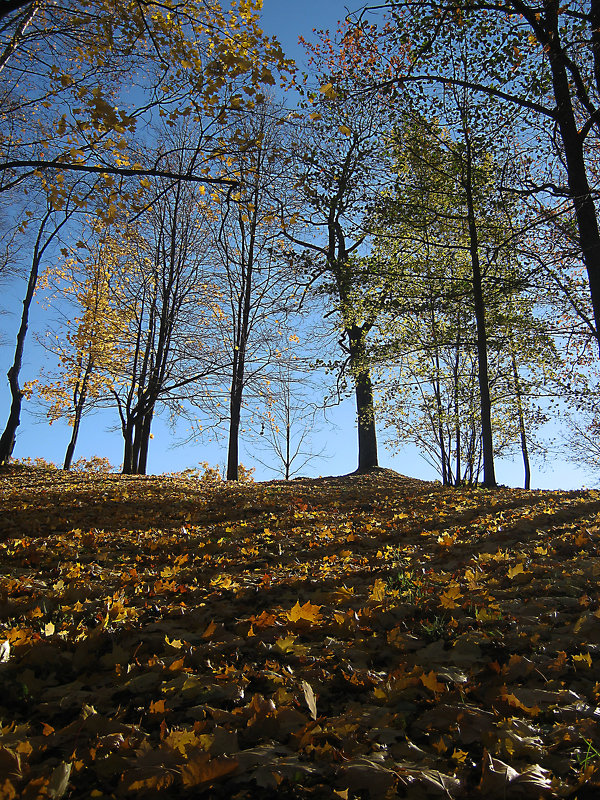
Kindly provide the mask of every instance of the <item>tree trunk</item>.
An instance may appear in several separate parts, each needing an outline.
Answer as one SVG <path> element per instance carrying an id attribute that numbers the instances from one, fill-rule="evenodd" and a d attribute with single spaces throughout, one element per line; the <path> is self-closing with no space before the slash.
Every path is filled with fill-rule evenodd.
<path id="1" fill-rule="evenodd" d="M 354 326 L 346 331 L 349 340 L 350 362 L 351 370 L 354 378 L 358 424 L 358 472 L 365 472 L 378 466 L 378 455 L 372 385 L 368 363 L 365 342 L 366 333 L 362 327 Z"/>
<path id="2" fill-rule="evenodd" d="M 137 474 L 145 475 L 147 470 L 147 464 L 148 452 L 154 408 L 152 407 L 146 411 L 142 421 L 139 452 L 137 470 Z"/>
<path id="3" fill-rule="evenodd" d="M 93 357 L 89 357 L 86 366 L 83 376 L 76 386 L 73 393 L 74 408 L 73 429 L 70 441 L 67 448 L 63 465 L 63 470 L 67 471 L 70 469 L 77 440 L 86 400 L 89 380 L 95 365 Z"/>
<path id="4" fill-rule="evenodd" d="M 70 469 L 74 453 L 79 431 L 83 408 L 83 405 L 78 405 L 75 410 L 75 415 L 73 421 L 73 426 L 71 438 L 67 447 L 63 466 L 63 470 L 67 471 Z"/>
<path id="5" fill-rule="evenodd" d="M 133 422 L 130 416 L 122 430 L 124 439 L 124 452 L 122 470 L 122 474 L 134 474 L 133 443 Z"/>
<path id="6" fill-rule="evenodd" d="M 290 479 L 291 457 L 291 426 L 289 418 L 286 423 L 286 447 L 285 470 L 285 479 L 286 481 Z"/>
<path id="7" fill-rule="evenodd" d="M 239 459 L 239 433 L 241 414 L 242 394 L 241 385 L 239 386 L 232 386 L 230 401 L 230 419 L 228 443 L 226 480 L 238 481 L 238 476 Z"/>
<path id="8" fill-rule="evenodd" d="M 7 423 L 0 439 L 0 464 L 8 463 L 12 455 L 16 440 L 16 432 L 20 424 L 20 416 L 23 394 L 19 382 L 19 376 L 22 364 L 23 354 L 28 327 L 29 312 L 37 283 L 40 262 L 44 251 L 54 235 L 52 233 L 44 245 L 41 244 L 43 233 L 47 222 L 52 212 L 48 211 L 43 218 L 36 239 L 26 293 L 23 303 L 23 308 L 19 330 L 17 336 L 13 363 L 7 373 L 11 395 L 11 405 Z"/>
<path id="9" fill-rule="evenodd" d="M 484 472 L 483 485 L 488 488 L 496 486 L 494 463 L 493 438 L 491 419 L 491 401 L 490 397 L 487 352 L 487 338 L 482 277 L 479 256 L 478 233 L 474 207 L 472 173 L 472 159 L 469 134 L 465 131 L 466 157 L 466 170 L 464 183 L 467 205 L 469 240 L 469 249 L 471 258 L 473 291 L 477 336 L 477 349 L 478 377 L 480 396 L 481 429 L 483 453 L 483 468 Z"/>
<path id="10" fill-rule="evenodd" d="M 526 433 L 522 393 L 519 377 L 516 359 L 514 353 L 511 355 L 513 374 L 517 404 L 521 449 L 524 466 L 524 489 L 530 490 L 531 472 Z"/>
<path id="11" fill-rule="evenodd" d="M 569 194 L 573 203 L 583 261 L 587 271 L 594 317 L 596 336 L 600 345 L 600 234 L 595 205 L 588 181 L 583 138 L 578 129 L 565 62 L 565 53 L 560 39 L 559 24 L 560 5 L 558 0 L 547 0 L 539 7 L 544 9 L 545 14 L 542 19 L 537 8 L 524 6 L 514 2 L 516 9 L 526 17 L 547 53 L 551 72 L 553 92 L 556 104 L 555 116 L 563 145 Z M 590 9 L 591 37 L 595 80 L 600 81 L 600 31 L 597 26 L 600 19 L 600 7 L 597 0 L 592 0 Z M 540 39 L 539 29 L 544 32 Z"/>

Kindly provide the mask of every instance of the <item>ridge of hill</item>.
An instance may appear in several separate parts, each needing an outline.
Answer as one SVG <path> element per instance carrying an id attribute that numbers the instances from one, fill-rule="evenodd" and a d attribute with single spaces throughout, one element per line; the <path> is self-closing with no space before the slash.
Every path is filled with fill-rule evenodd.
<path id="1" fill-rule="evenodd" d="M 0 800 L 50 798 L 328 798 L 600 798 L 600 590 L 600 492 L 455 489 L 381 470 L 362 475 L 208 486 L 187 477 L 71 474 L 56 470 L 8 467 L 0 473 Z"/>

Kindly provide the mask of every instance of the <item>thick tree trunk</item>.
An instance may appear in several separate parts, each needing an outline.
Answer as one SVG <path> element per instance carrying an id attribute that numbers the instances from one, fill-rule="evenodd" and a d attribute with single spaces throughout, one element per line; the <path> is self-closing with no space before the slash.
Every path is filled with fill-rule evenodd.
<path id="1" fill-rule="evenodd" d="M 122 474 L 134 474 L 133 438 L 133 422 L 130 416 L 123 428 L 124 446 L 124 452 L 122 470 Z"/>
<path id="2" fill-rule="evenodd" d="M 597 338 L 599 338 L 600 326 L 600 235 L 594 202 L 588 182 L 582 142 L 577 130 L 568 92 L 562 92 L 563 76 L 555 77 L 553 68 L 554 87 L 557 98 L 559 126 L 564 146 L 565 159 L 567 163 L 568 185 L 574 206 L 582 255 L 588 276 Z M 560 102 L 558 96 L 563 98 Z"/>
<path id="3" fill-rule="evenodd" d="M 365 342 L 366 333 L 363 328 L 355 326 L 346 330 L 349 344 L 351 370 L 354 378 L 358 427 L 358 472 L 364 472 L 378 466 L 378 454 L 372 384 L 367 357 Z"/>
<path id="4" fill-rule="evenodd" d="M 137 470 L 137 474 L 146 475 L 147 467 L 148 452 L 154 408 L 152 406 L 145 414 L 142 421 L 140 443 Z"/>
<path id="5" fill-rule="evenodd" d="M 238 476 L 239 461 L 239 433 L 241 416 L 242 396 L 242 383 L 236 386 L 232 385 L 230 400 L 230 417 L 227 459 L 226 480 L 238 481 Z"/>

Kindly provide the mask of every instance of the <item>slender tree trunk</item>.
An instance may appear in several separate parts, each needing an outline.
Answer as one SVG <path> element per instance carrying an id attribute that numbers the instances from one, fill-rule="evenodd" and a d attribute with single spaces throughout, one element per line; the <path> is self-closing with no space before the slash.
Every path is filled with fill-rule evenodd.
<path id="1" fill-rule="evenodd" d="M 286 423 L 286 449 L 285 472 L 285 479 L 286 481 L 290 479 L 291 455 L 291 426 L 289 418 Z"/>
<path id="2" fill-rule="evenodd" d="M 493 438 L 491 419 L 491 401 L 489 387 L 485 309 L 479 251 L 478 233 L 474 207 L 472 173 L 472 159 L 469 135 L 465 130 L 466 158 L 464 187 L 466 196 L 469 234 L 469 246 L 472 270 L 472 280 L 477 336 L 477 348 L 478 376 L 480 395 L 481 423 L 481 429 L 483 453 L 483 466 L 484 474 L 483 485 L 488 488 L 496 486 L 494 463 Z"/>
<path id="3" fill-rule="evenodd" d="M 48 211 L 43 218 L 36 239 L 26 293 L 23 302 L 23 308 L 19 330 L 17 334 L 16 344 L 13 362 L 7 374 L 11 395 L 11 406 L 6 426 L 0 438 L 0 464 L 9 463 L 16 441 L 16 433 L 20 423 L 20 416 L 23 394 L 19 382 L 19 377 L 22 364 L 23 354 L 28 327 L 28 323 L 31 304 L 37 284 L 40 262 L 44 251 L 54 234 L 42 245 L 42 239 L 46 223 L 50 217 L 52 212 Z"/>
<path id="4" fill-rule="evenodd" d="M 84 373 L 74 390 L 73 394 L 74 408 L 74 413 L 72 433 L 69 443 L 67 447 L 63 466 L 63 470 L 67 471 L 70 469 L 74 453 L 87 396 L 88 386 L 89 380 L 95 365 L 93 357 L 89 357 L 87 361 Z"/>
<path id="5" fill-rule="evenodd" d="M 351 370 L 354 378 L 357 414 L 358 420 L 358 472 L 364 472 L 378 466 L 378 454 L 373 397 L 373 391 L 365 344 L 366 333 L 363 327 L 354 326 L 345 330 L 349 340 L 350 362 Z"/>
<path id="6" fill-rule="evenodd" d="M 461 458 L 462 454 L 461 449 L 461 426 L 459 397 L 460 383 L 459 379 L 460 363 L 461 331 L 460 322 L 461 324 L 460 315 L 459 313 L 457 323 L 457 336 L 455 344 L 455 356 L 453 368 L 454 394 L 454 409 L 455 447 L 455 485 L 460 486 L 463 482 Z"/>
<path id="7" fill-rule="evenodd" d="M 531 472 L 526 433 L 525 421 L 523 405 L 523 398 L 516 360 L 514 353 L 511 356 L 514 382 L 518 416 L 521 448 L 524 466 L 524 488 L 529 491 L 531 480 Z"/>
<path id="8" fill-rule="evenodd" d="M 73 425 L 71 437 L 67 447 L 63 466 L 63 470 L 67 471 L 70 469 L 74 453 L 79 431 L 83 410 L 83 405 L 85 397 L 82 402 L 76 406 L 73 421 Z"/>
<path id="9" fill-rule="evenodd" d="M 436 406 L 437 423 L 440 452 L 440 456 L 442 465 L 442 482 L 444 486 L 449 485 L 451 481 L 449 459 L 447 449 L 445 443 L 445 435 L 443 425 L 443 413 L 441 397 L 440 380 L 440 372 L 439 357 L 436 350 L 435 360 L 436 364 L 436 378 L 434 382 L 434 391 Z"/>

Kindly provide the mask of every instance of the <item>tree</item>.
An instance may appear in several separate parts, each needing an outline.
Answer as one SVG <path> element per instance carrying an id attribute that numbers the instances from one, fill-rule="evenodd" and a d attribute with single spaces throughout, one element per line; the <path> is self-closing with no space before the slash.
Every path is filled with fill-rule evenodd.
<path id="1" fill-rule="evenodd" d="M 59 360 L 59 372 L 49 378 L 45 375 L 30 383 L 25 389 L 34 392 L 50 405 L 47 415 L 51 423 L 62 417 L 67 417 L 72 431 L 63 462 L 63 469 L 70 470 L 83 415 L 87 409 L 98 402 L 111 389 L 113 377 L 119 372 L 118 363 L 123 354 L 119 349 L 118 344 L 125 320 L 115 307 L 113 291 L 111 287 L 110 256 L 107 252 L 107 242 L 100 239 L 87 246 L 89 257 L 69 257 L 66 263 L 53 268 L 44 277 L 47 283 L 58 281 L 57 293 L 75 303 L 66 322 L 61 344 L 51 344 L 50 349 Z"/>
<path id="2" fill-rule="evenodd" d="M 258 106 L 255 113 L 235 123 L 228 159 L 240 188 L 228 198 L 220 198 L 212 231 L 216 268 L 215 282 L 219 289 L 216 301 L 220 311 L 215 320 L 228 366 L 221 378 L 226 387 L 214 396 L 211 413 L 224 406 L 227 411 L 224 417 L 228 431 L 226 479 L 238 480 L 239 450 L 243 404 L 250 390 L 256 398 L 273 369 L 286 359 L 291 344 L 282 334 L 286 320 L 296 307 L 297 280 L 280 245 L 281 231 L 278 210 L 283 207 L 286 215 L 291 215 L 291 193 L 283 121 L 284 113 L 281 107 L 269 102 Z"/>
<path id="3" fill-rule="evenodd" d="M 290 480 L 315 459 L 323 457 L 324 449 L 317 452 L 313 449 L 313 439 L 319 428 L 317 418 L 319 410 L 314 398 L 320 387 L 312 382 L 308 373 L 314 368 L 306 360 L 288 359 L 283 363 L 279 363 L 264 386 L 262 402 L 263 409 L 260 415 L 261 427 L 254 446 L 275 456 L 275 466 L 254 456 L 263 466 L 272 469 L 286 480 Z M 297 334 L 292 334 L 290 338 L 299 342 Z"/>
<path id="4" fill-rule="evenodd" d="M 171 122 L 188 117 L 222 119 L 230 109 L 250 108 L 261 95 L 260 87 L 276 82 L 272 72 L 289 68 L 278 43 L 265 37 L 257 24 L 260 0 L 246 0 L 227 10 L 216 0 L 189 3 L 137 2 L 113 3 L 106 0 L 69 1 L 59 5 L 36 0 L 27 5 L 12 4 L 10 13 L 4 13 L 0 33 L 1 67 L 3 71 L 3 100 L 0 115 L 0 191 L 41 176 L 60 194 L 60 177 L 66 171 L 96 176 L 109 176 L 107 196 L 114 203 L 135 199 L 140 179 L 150 176 L 233 185 L 227 177 L 212 178 L 208 164 L 188 161 L 174 174 L 151 161 L 139 162 L 129 147 L 140 131 L 159 116 Z"/>
<path id="5" fill-rule="evenodd" d="M 496 188 L 499 169 L 489 150 L 489 138 L 469 121 L 464 103 L 450 97 L 450 107 L 438 98 L 437 111 L 457 111 L 454 128 L 452 114 L 445 113 L 446 128 L 417 114 L 396 131 L 394 143 L 398 176 L 396 192 L 381 199 L 377 239 L 382 258 L 405 261 L 411 266 L 403 272 L 402 290 L 407 301 L 395 310 L 383 339 L 391 333 L 406 388 L 399 406 L 407 408 L 408 418 L 397 423 L 438 465 L 444 483 L 471 482 L 478 479 L 480 458 L 483 464 L 484 485 L 495 485 L 494 454 L 504 451 L 510 442 L 511 416 L 506 404 L 506 348 L 510 348 L 512 382 L 510 392 L 517 392 L 522 447 L 526 447 L 524 379 L 520 379 L 518 361 L 525 352 L 526 335 L 520 344 L 510 333 L 511 325 L 539 336 L 541 328 L 519 299 L 529 280 L 519 263 L 518 245 L 523 236 L 515 224 L 515 209 L 503 201 Z M 523 312 L 523 320 L 508 312 L 508 300 Z M 492 435 L 493 419 L 499 441 L 495 446 Z M 493 402 L 503 402 L 494 416 Z M 529 351 L 526 366 L 532 363 Z M 506 331 L 500 336 L 501 323 Z"/>
<path id="6" fill-rule="evenodd" d="M 111 270 L 115 276 L 113 290 L 118 291 L 117 308 L 126 322 L 119 347 L 128 353 L 121 370 L 112 379 L 111 393 L 117 405 L 124 442 L 123 473 L 145 474 L 152 421 L 158 403 L 171 403 L 175 411 L 188 387 L 198 384 L 215 369 L 210 339 L 206 331 L 207 317 L 212 316 L 214 290 L 207 279 L 207 212 L 204 187 L 181 180 L 173 186 L 169 179 L 156 180 L 146 214 L 135 222 L 123 227 L 124 235 L 107 240 L 111 251 Z M 187 151 L 189 130 L 184 129 L 160 146 L 167 149 L 162 158 L 177 171 Z"/>
<path id="7" fill-rule="evenodd" d="M 37 285 L 43 259 L 51 252 L 51 247 L 55 245 L 61 231 L 72 216 L 78 209 L 78 204 L 70 202 L 70 197 L 61 211 L 56 210 L 50 202 L 46 200 L 46 208 L 39 216 L 37 231 L 34 237 L 31 259 L 19 328 L 17 335 L 13 361 L 7 374 L 11 396 L 11 404 L 8 419 L 4 430 L 0 438 L 0 464 L 6 463 L 10 460 L 16 441 L 16 435 L 20 422 L 20 417 L 24 393 L 20 384 L 20 374 L 29 323 L 29 317 L 31 305 Z"/>
<path id="8" fill-rule="evenodd" d="M 377 5 L 377 10 L 388 8 L 394 25 L 388 27 L 390 52 L 396 51 L 396 56 L 383 65 L 374 81 L 378 87 L 447 86 L 467 88 L 480 97 L 493 97 L 505 105 L 507 115 L 523 117 L 523 131 L 533 134 L 542 130 L 547 142 L 553 143 L 567 184 L 543 177 L 531 191 L 570 198 L 577 229 L 581 256 L 587 272 L 597 339 L 600 328 L 600 235 L 595 202 L 596 194 L 590 178 L 589 157 L 596 151 L 600 129 L 600 51 L 599 42 L 600 4 L 595 0 L 586 0 L 576 6 L 547 0 L 541 4 L 522 0 L 451 2 L 432 2 L 421 0 L 416 3 L 396 2 Z M 474 79 L 453 71 L 454 62 L 447 55 L 469 38 L 469 61 L 482 67 Z"/>
<path id="9" fill-rule="evenodd" d="M 292 244 L 304 250 L 301 258 L 310 265 L 310 282 L 330 294 L 341 333 L 339 343 L 346 354 L 356 402 L 358 434 L 358 471 L 367 471 L 378 465 L 378 454 L 373 385 L 367 339 L 387 294 L 387 278 L 378 272 L 376 262 L 368 262 L 369 209 L 385 183 L 386 174 L 384 138 L 385 124 L 378 98 L 357 105 L 352 101 L 349 75 L 344 73 L 334 85 L 323 70 L 331 58 L 345 60 L 345 50 L 338 51 L 326 37 L 322 46 L 313 50 L 320 90 L 309 95 L 311 102 L 306 109 L 304 124 L 294 149 L 303 201 L 301 221 L 308 234 L 303 236 L 285 233 Z"/>

